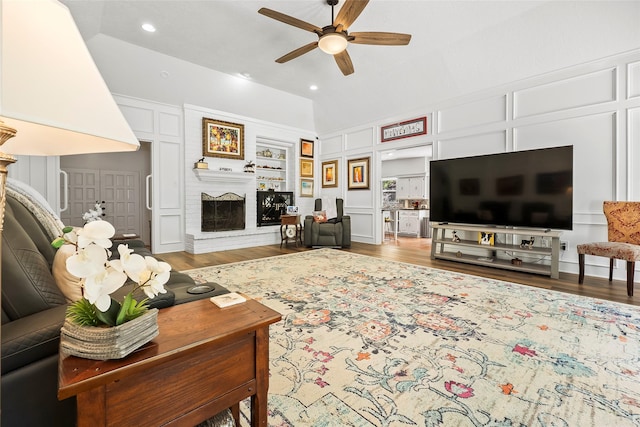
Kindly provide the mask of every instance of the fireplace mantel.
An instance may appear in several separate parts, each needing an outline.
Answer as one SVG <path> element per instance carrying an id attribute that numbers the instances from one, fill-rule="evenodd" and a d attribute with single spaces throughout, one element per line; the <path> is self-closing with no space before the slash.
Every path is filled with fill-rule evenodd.
<path id="1" fill-rule="evenodd" d="M 244 183 L 249 182 L 255 179 L 255 174 L 251 173 L 227 171 L 217 171 L 205 169 L 193 169 L 194 173 L 199 180 L 204 181 L 222 182 L 231 183 Z"/>

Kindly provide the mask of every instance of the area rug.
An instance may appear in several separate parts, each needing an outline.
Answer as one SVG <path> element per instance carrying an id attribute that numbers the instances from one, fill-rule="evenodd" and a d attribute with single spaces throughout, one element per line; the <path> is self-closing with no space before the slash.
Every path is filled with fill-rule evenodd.
<path id="1" fill-rule="evenodd" d="M 270 327 L 270 382 L 268 408 L 270 426 L 587 426 L 640 426 L 640 311 L 638 307 L 560 293 L 500 281 L 327 249 L 324 249 L 187 271 L 197 281 L 215 281 L 231 290 L 243 292 L 282 314 L 284 320 Z"/>

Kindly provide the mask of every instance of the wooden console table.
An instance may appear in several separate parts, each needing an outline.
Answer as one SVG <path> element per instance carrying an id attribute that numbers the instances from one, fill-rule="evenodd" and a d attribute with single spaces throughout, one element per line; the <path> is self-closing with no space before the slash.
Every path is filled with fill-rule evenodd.
<path id="1" fill-rule="evenodd" d="M 251 396 L 251 426 L 267 426 L 267 398 L 269 371 L 269 325 L 282 319 L 279 313 L 251 299 L 243 303 L 220 309 L 207 299 L 161 309 L 158 318 L 159 336 L 124 359 L 97 361 L 61 354 L 59 362 L 59 399 L 77 396 L 78 427 L 138 425 L 136 426 L 192 426 L 212 417 L 226 408 L 231 408 L 237 424 L 239 416 L 239 401 Z"/>

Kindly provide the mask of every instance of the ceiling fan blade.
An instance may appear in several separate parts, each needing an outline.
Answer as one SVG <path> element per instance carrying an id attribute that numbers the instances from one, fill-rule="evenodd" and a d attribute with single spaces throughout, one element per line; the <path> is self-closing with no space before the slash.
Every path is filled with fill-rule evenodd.
<path id="1" fill-rule="evenodd" d="M 308 44 L 292 51 L 277 59 L 276 60 L 277 63 L 284 63 L 296 58 L 314 49 L 319 45 L 317 41 Z"/>
<path id="2" fill-rule="evenodd" d="M 354 22 L 368 4 L 369 0 L 346 0 L 344 4 L 341 8 L 333 23 L 333 26 L 336 27 L 342 24 L 343 30 L 347 30 L 350 25 Z"/>
<path id="3" fill-rule="evenodd" d="M 266 8 L 260 8 L 257 12 L 263 15 L 279 21 L 302 29 L 307 31 L 314 32 L 318 34 L 322 34 L 322 29 L 314 25 L 290 16 L 277 11 Z"/>
<path id="4" fill-rule="evenodd" d="M 352 74 L 354 70 L 353 64 L 349 55 L 345 49 L 343 52 L 334 55 L 335 60 L 338 66 L 342 72 L 345 76 Z"/>
<path id="5" fill-rule="evenodd" d="M 357 44 L 380 45 L 406 45 L 410 42 L 411 38 L 410 34 L 383 32 L 357 32 L 353 33 L 350 33 L 349 42 Z"/>

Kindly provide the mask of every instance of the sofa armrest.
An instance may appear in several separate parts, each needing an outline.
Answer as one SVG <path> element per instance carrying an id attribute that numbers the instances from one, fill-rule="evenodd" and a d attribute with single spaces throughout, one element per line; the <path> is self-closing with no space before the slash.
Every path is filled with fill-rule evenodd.
<path id="1" fill-rule="evenodd" d="M 1 369 L 3 374 L 58 353 L 59 348 L 60 330 L 64 322 L 67 305 L 61 305 L 3 324 L 1 332 Z"/>
<path id="2" fill-rule="evenodd" d="M 342 218 L 343 230 L 342 243 L 342 247 L 350 247 L 351 245 L 351 220 L 350 216 L 343 216 Z"/>

